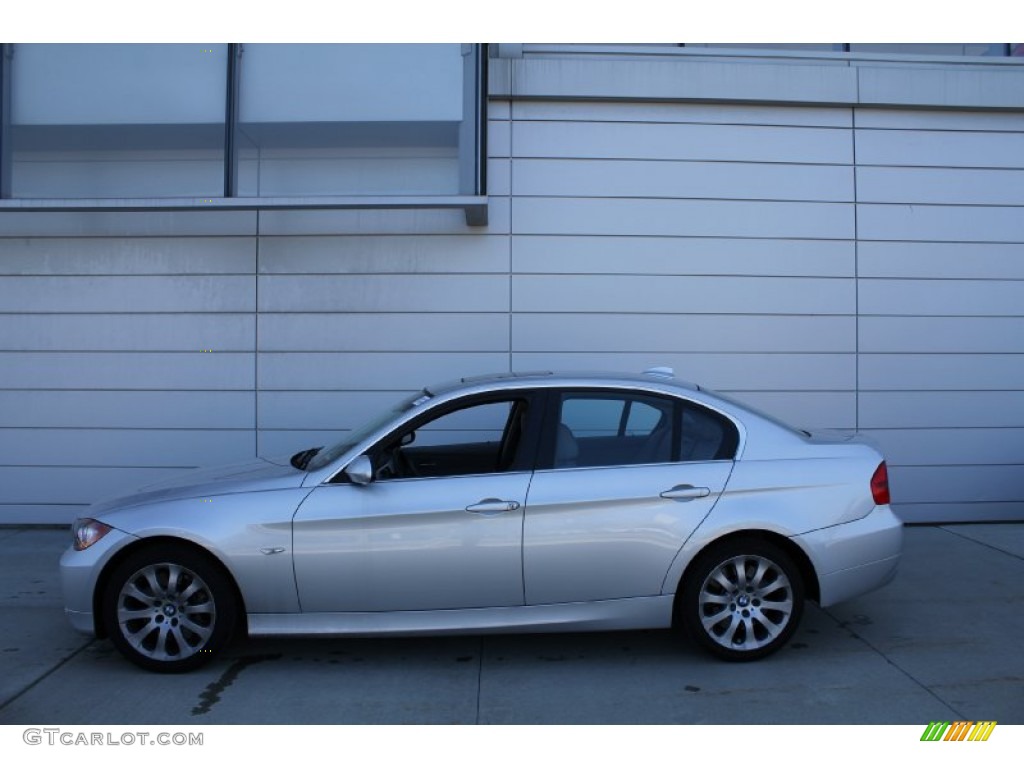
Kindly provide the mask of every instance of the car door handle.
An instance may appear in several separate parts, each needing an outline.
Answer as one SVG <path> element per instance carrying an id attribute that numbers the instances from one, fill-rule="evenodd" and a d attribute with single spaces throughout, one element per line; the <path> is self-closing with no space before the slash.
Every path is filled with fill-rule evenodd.
<path id="1" fill-rule="evenodd" d="M 515 501 L 509 501 L 492 498 L 486 498 L 475 504 L 466 507 L 466 511 L 478 514 L 499 514 L 505 512 L 513 511 L 519 508 L 519 503 Z"/>
<path id="2" fill-rule="evenodd" d="M 697 487 L 687 484 L 681 484 L 662 492 L 660 496 L 667 499 L 686 501 L 705 497 L 710 495 L 710 489 L 706 487 Z"/>

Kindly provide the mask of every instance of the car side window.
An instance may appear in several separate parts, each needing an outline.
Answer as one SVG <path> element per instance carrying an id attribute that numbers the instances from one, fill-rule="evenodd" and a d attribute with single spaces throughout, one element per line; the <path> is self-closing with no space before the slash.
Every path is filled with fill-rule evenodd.
<path id="1" fill-rule="evenodd" d="M 641 395 L 609 393 L 566 393 L 561 397 L 555 447 L 554 464 L 555 468 L 624 465 L 671 461 L 673 433 L 674 409 L 672 400 Z"/>
<path id="2" fill-rule="evenodd" d="M 673 398 L 629 392 L 570 392 L 561 394 L 554 433 L 553 468 L 613 466 L 690 461 L 707 461 L 734 458 L 739 433 L 728 419 L 701 406 Z"/>
<path id="3" fill-rule="evenodd" d="M 527 403 L 526 399 L 510 399 L 473 404 L 459 408 L 445 410 L 435 417 L 396 434 L 378 448 L 373 456 L 375 478 L 381 480 L 423 477 L 441 477 L 509 471 L 513 468 L 525 426 Z"/>

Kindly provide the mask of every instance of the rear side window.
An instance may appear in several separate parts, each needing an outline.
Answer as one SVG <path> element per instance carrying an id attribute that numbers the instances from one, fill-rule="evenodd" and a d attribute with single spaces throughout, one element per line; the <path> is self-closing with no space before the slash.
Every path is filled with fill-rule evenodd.
<path id="1" fill-rule="evenodd" d="M 607 466 L 730 459 L 734 457 L 738 439 L 736 428 L 728 419 L 701 406 L 677 399 L 629 392 L 567 392 L 560 395 L 553 437 L 552 467 L 559 468 Z"/>

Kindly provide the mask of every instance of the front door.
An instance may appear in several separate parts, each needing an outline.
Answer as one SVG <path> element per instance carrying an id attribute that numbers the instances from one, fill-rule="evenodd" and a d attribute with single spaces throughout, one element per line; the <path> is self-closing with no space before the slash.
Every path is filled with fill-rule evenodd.
<path id="1" fill-rule="evenodd" d="M 392 434 L 368 451 L 374 467 L 374 480 L 362 486 L 345 480 L 318 486 L 298 509 L 293 523 L 295 573 L 302 612 L 402 611 L 516 606 L 523 604 L 522 528 L 535 442 L 533 425 L 540 415 L 531 412 L 529 395 L 517 394 L 505 397 L 473 398 L 443 405 Z"/>

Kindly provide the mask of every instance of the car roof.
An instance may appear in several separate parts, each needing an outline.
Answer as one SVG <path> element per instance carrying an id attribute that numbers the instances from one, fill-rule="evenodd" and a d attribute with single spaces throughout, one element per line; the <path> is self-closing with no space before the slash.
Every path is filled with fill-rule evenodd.
<path id="1" fill-rule="evenodd" d="M 645 388 L 659 385 L 699 392 L 700 386 L 674 377 L 674 372 L 669 368 L 653 368 L 638 374 L 607 371 L 572 371 L 558 372 L 546 371 L 506 372 L 467 377 L 458 380 L 427 387 L 423 390 L 433 397 L 457 391 L 465 391 L 477 388 L 487 390 L 513 384 L 515 388 L 572 386 L 631 387 L 641 386 Z"/>

